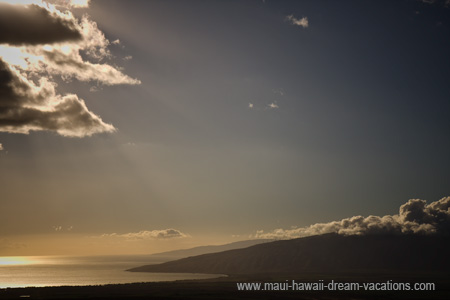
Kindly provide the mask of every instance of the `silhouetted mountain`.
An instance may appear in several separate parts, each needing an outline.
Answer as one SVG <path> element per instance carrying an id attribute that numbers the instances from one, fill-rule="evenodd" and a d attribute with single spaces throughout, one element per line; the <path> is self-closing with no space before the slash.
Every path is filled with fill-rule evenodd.
<path id="1" fill-rule="evenodd" d="M 384 271 L 394 270 L 399 271 L 441 271 L 448 270 L 450 266 L 449 252 L 450 238 L 439 236 L 405 235 L 385 235 L 345 236 L 334 234 L 328 234 L 289 240 L 284 240 L 261 244 L 242 249 L 238 249 L 186 258 L 155 265 L 148 265 L 128 270 L 135 272 L 177 272 L 227 274 L 285 273 L 363 271 L 375 270 Z"/>
<path id="2" fill-rule="evenodd" d="M 152 254 L 151 256 L 158 257 L 170 258 L 175 259 L 183 258 L 191 256 L 195 256 L 210 253 L 215 253 L 230 250 L 236 249 L 245 248 L 255 245 L 269 242 L 273 242 L 275 240 L 267 239 L 257 239 L 253 240 L 248 240 L 235 242 L 222 245 L 215 245 L 201 246 L 188 249 L 183 249 L 170 251 L 159 253 Z"/>

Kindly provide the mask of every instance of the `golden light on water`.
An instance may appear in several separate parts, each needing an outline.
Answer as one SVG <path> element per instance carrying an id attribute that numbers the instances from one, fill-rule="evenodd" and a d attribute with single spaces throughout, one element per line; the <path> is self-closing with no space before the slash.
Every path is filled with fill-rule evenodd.
<path id="1" fill-rule="evenodd" d="M 24 257 L 16 256 L 14 257 L 0 257 L 0 266 L 11 265 L 22 265 L 35 264 L 39 262 L 29 257 Z"/>

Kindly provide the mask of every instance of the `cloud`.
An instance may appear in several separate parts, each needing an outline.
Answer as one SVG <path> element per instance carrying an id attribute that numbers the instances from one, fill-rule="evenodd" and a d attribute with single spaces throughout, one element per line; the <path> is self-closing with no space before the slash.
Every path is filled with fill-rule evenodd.
<path id="1" fill-rule="evenodd" d="M 70 3 L 71 6 L 77 8 L 84 7 L 88 7 L 89 5 L 90 0 L 71 0 Z"/>
<path id="2" fill-rule="evenodd" d="M 128 240 L 136 240 L 159 239 L 183 238 L 188 237 L 189 236 L 176 229 L 164 229 L 162 230 L 142 231 L 130 233 L 122 234 L 118 234 L 114 233 L 110 234 L 104 234 L 100 236 L 103 238 L 122 238 Z"/>
<path id="3" fill-rule="evenodd" d="M 300 26 L 304 28 L 310 27 L 309 26 L 308 18 L 304 17 L 300 19 L 295 18 L 293 15 L 288 15 L 285 19 L 293 25 Z"/>
<path id="4" fill-rule="evenodd" d="M 381 234 L 385 233 L 392 234 L 441 234 L 448 235 L 450 232 L 450 197 L 446 197 L 426 205 L 426 200 L 412 199 L 401 206 L 397 215 L 375 216 L 364 217 L 362 216 L 357 216 L 327 223 L 319 223 L 306 227 L 286 229 L 277 229 L 269 232 L 257 231 L 253 238 L 276 239 L 289 239 L 329 233 L 336 233 L 344 235 L 352 235 Z"/>
<path id="5" fill-rule="evenodd" d="M 63 227 L 64 226 L 56 225 L 58 226 L 53 226 L 54 231 L 58 231 L 56 232 L 63 231 L 71 231 L 73 228 L 73 226 Z"/>
<path id="6" fill-rule="evenodd" d="M 97 81 L 105 85 L 113 85 L 126 84 L 133 85 L 140 84 L 141 81 L 131 78 L 115 68 L 107 64 L 99 64 L 83 61 L 81 55 L 76 51 L 72 51 L 69 53 L 64 53 L 64 51 L 58 47 L 51 47 L 53 48 L 41 49 L 34 49 L 33 53 L 44 58 L 42 61 L 46 66 L 46 71 L 51 74 L 62 76 L 66 81 L 75 78 L 80 81 L 88 82 L 91 81 Z M 35 71 L 39 71 L 38 69 L 34 69 Z"/>
<path id="7" fill-rule="evenodd" d="M 25 3 L 23 4 L 32 3 L 41 3 L 45 5 L 50 4 L 52 4 L 59 7 L 68 8 L 88 8 L 90 3 L 90 0 L 22 0 L 20 1 Z"/>
<path id="8" fill-rule="evenodd" d="M 87 7 L 90 1 L 51 0 L 53 1 L 23 1 L 15 1 L 16 5 L 0 3 L 0 131 L 6 132 L 27 134 L 31 131 L 52 131 L 64 136 L 75 137 L 90 136 L 94 134 L 115 131 L 113 126 L 102 121 L 100 117 L 89 111 L 83 99 L 74 94 L 59 95 L 53 76 L 60 76 L 65 82 L 74 79 L 86 82 L 95 81 L 99 91 L 101 85 L 140 84 L 139 80 L 130 77 L 117 68 L 105 62 L 113 58 L 108 48 L 110 43 L 103 33 L 98 29 L 97 24 L 86 15 L 77 20 L 68 9 L 72 7 Z M 57 7 L 65 7 L 64 12 L 60 11 Z"/>
<path id="9" fill-rule="evenodd" d="M 4 149 L 2 144 L 0 142 L 0 151 L 2 151 Z"/>
<path id="10" fill-rule="evenodd" d="M 280 107 L 275 103 L 273 102 L 269 104 L 268 107 L 270 109 L 277 109 Z"/>
<path id="11" fill-rule="evenodd" d="M 279 89 L 272 89 L 272 92 L 277 95 L 282 96 L 286 95 L 285 94 L 284 90 L 281 88 Z"/>
<path id="12" fill-rule="evenodd" d="M 83 82 L 94 81 L 107 85 L 116 85 L 123 84 L 136 85 L 141 83 L 141 82 L 126 75 L 116 68 L 108 64 L 100 62 L 111 57 L 108 47 L 110 43 L 98 28 L 96 23 L 92 21 L 87 17 L 83 17 L 80 26 L 80 30 L 83 34 L 83 40 L 78 43 L 69 45 L 46 45 L 42 47 L 28 47 L 27 50 L 28 57 L 27 70 L 33 72 L 45 72 L 52 75 L 58 75 L 67 80 L 74 78 Z M 83 59 L 81 53 L 83 53 L 96 62 L 87 61 Z"/>
<path id="13" fill-rule="evenodd" d="M 15 5 L 4 3 L 0 3 L 0 44 L 5 44 L 17 46 L 26 45 L 33 45 L 72 41 L 77 41 L 82 39 L 82 35 L 79 31 L 73 18 L 68 15 L 60 15 L 51 12 L 44 8 L 34 4 L 25 6 L 21 5 Z"/>
<path id="14" fill-rule="evenodd" d="M 250 109 L 254 108 L 254 104 L 253 103 L 249 103 L 248 106 Z"/>
<path id="15" fill-rule="evenodd" d="M 56 94 L 55 85 L 46 78 L 41 78 L 38 86 L 24 77 L 16 70 L 12 68 L 0 59 L 0 131 L 27 134 L 32 130 L 38 131 L 43 130 L 54 131 L 64 136 L 77 137 L 89 136 L 96 133 L 105 132 L 112 132 L 115 130 L 112 125 L 104 123 L 101 118 L 89 111 L 82 99 L 79 99 L 77 95 L 71 94 L 63 96 Z"/>

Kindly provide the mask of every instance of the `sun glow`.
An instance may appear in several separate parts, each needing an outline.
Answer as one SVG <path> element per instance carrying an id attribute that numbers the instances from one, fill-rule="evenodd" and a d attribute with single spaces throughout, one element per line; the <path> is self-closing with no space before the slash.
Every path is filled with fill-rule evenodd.
<path id="1" fill-rule="evenodd" d="M 70 4 L 75 7 L 88 7 L 89 5 L 89 0 L 71 0 Z"/>
<path id="2" fill-rule="evenodd" d="M 30 257 L 25 257 L 15 256 L 13 257 L 0 257 L 0 266 L 11 265 L 26 265 L 38 263 L 36 261 L 29 258 Z"/>
<path id="3" fill-rule="evenodd" d="M 25 5 L 32 4 L 38 4 L 42 3 L 41 1 L 33 0 L 3 0 L 1 1 L 2 3 L 17 4 Z"/>

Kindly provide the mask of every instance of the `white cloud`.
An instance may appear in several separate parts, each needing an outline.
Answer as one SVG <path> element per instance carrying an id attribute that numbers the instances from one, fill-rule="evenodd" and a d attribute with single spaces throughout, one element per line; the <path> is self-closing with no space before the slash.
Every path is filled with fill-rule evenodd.
<path id="1" fill-rule="evenodd" d="M 32 1 L 27 2 L 38 3 L 52 4 L 56 6 L 58 6 L 66 8 L 85 8 L 89 7 L 90 1 L 91 0 L 46 0 L 38 1 L 40 0 L 36 0 Z"/>
<path id="2" fill-rule="evenodd" d="M 34 54 L 45 59 L 40 60 L 45 66 L 45 71 L 51 74 L 62 76 L 63 79 L 68 80 L 75 78 L 80 81 L 88 82 L 91 81 L 97 81 L 105 85 L 116 85 L 123 84 L 136 85 L 141 83 L 139 80 L 131 78 L 112 66 L 107 64 L 99 64 L 88 62 L 83 60 L 79 52 L 73 51 L 66 53 L 58 47 L 54 47 L 50 50 L 42 49 L 35 49 Z M 42 63 L 36 68 L 32 68 L 31 70 L 38 72 L 42 69 Z"/>
<path id="3" fill-rule="evenodd" d="M 125 61 L 131 60 L 133 57 L 130 55 L 126 56 L 123 58 Z"/>
<path id="4" fill-rule="evenodd" d="M 375 216 L 364 217 L 362 216 L 357 216 L 327 223 L 318 223 L 306 227 L 286 229 L 277 229 L 269 232 L 257 231 L 253 238 L 282 239 L 289 239 L 329 233 L 336 233 L 344 235 L 357 235 L 386 233 L 397 234 L 449 234 L 450 226 L 450 197 L 446 197 L 427 205 L 425 200 L 416 199 L 412 199 L 401 206 L 397 215 Z"/>
<path id="5" fill-rule="evenodd" d="M 74 7 L 88 7 L 89 5 L 90 0 L 71 0 L 70 3 L 71 6 Z"/>
<path id="6" fill-rule="evenodd" d="M 290 22 L 293 25 L 300 26 L 304 28 L 310 27 L 309 26 L 308 18 L 304 17 L 300 19 L 295 18 L 293 15 L 288 15 L 286 18 L 286 20 Z"/>
<path id="7" fill-rule="evenodd" d="M 248 106 L 250 109 L 254 108 L 254 104 L 253 103 L 249 103 Z"/>
<path id="8" fill-rule="evenodd" d="M 277 109 L 280 107 L 275 103 L 273 102 L 269 104 L 268 107 L 268 108 L 273 109 Z"/>
<path id="9" fill-rule="evenodd" d="M 105 238 L 120 238 L 128 240 L 136 240 L 159 239 L 183 238 L 188 237 L 189 236 L 176 229 L 164 229 L 162 230 L 142 231 L 123 234 L 119 234 L 115 233 L 101 235 L 100 237 Z"/>

